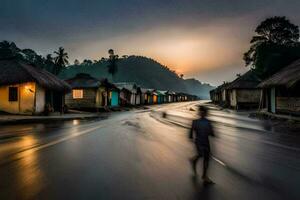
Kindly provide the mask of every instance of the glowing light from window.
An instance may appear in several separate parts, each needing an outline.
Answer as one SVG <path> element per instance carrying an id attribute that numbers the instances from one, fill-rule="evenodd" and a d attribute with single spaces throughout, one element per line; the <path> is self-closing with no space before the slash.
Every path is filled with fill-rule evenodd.
<path id="1" fill-rule="evenodd" d="M 72 91 L 73 95 L 73 99 L 82 99 L 83 97 L 83 90 L 81 89 L 75 89 Z"/>

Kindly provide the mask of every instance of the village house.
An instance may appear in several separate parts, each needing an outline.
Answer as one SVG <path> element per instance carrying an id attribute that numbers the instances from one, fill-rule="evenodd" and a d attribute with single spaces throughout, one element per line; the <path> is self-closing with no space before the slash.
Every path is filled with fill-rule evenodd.
<path id="1" fill-rule="evenodd" d="M 165 92 L 167 91 L 155 90 L 155 92 L 157 96 L 157 103 L 159 104 L 164 103 L 165 95 L 166 97 Z"/>
<path id="2" fill-rule="evenodd" d="M 210 98 L 213 103 L 218 104 L 220 101 L 219 94 L 218 96 L 218 91 L 219 87 L 216 88 L 210 91 Z"/>
<path id="3" fill-rule="evenodd" d="M 163 93 L 163 98 L 162 99 L 163 103 L 168 103 L 168 97 L 167 92 L 169 91 L 161 91 L 162 95 Z"/>
<path id="4" fill-rule="evenodd" d="M 106 79 L 102 79 L 101 82 L 100 89 L 102 93 L 102 99 L 106 100 L 106 103 L 105 101 L 104 106 L 115 107 L 119 106 L 119 95 L 120 91 L 115 85 L 111 83 Z M 108 96 L 108 98 L 104 98 L 107 94 Z"/>
<path id="5" fill-rule="evenodd" d="M 227 83 L 223 83 L 223 84 L 219 86 L 213 90 L 210 91 L 211 99 L 214 103 L 219 104 L 224 104 L 226 101 L 227 94 L 226 91 L 226 86 L 229 84 Z"/>
<path id="6" fill-rule="evenodd" d="M 230 101 L 226 104 L 228 105 L 232 108 L 237 109 L 258 108 L 260 100 L 261 93 L 261 89 L 257 88 L 258 84 L 262 81 L 261 80 L 252 70 L 250 70 L 236 79 L 235 80 L 224 87 L 223 91 L 226 91 L 226 94 L 222 93 L 223 99 L 221 100 Z"/>
<path id="7" fill-rule="evenodd" d="M 115 83 L 115 85 L 119 88 L 120 92 L 120 97 L 121 105 L 125 106 L 128 105 L 140 105 L 141 103 L 141 98 L 142 92 L 140 88 L 134 83 L 129 83 L 125 82 L 127 83 Z"/>
<path id="8" fill-rule="evenodd" d="M 65 81 L 61 80 L 54 75 L 36 66 L 12 59 L 0 60 L 0 110 L 8 113 L 32 115 L 51 112 L 63 112 L 64 104 L 64 96 L 71 88 Z"/>
<path id="9" fill-rule="evenodd" d="M 143 104 L 147 105 L 152 104 L 153 104 L 153 95 L 154 89 L 147 89 L 143 88 L 141 89 L 142 95 L 142 100 Z"/>
<path id="10" fill-rule="evenodd" d="M 136 100 L 135 104 L 136 102 L 136 105 L 140 105 L 143 104 L 142 99 L 142 92 L 141 87 L 137 86 Z"/>
<path id="11" fill-rule="evenodd" d="M 176 93 L 172 91 L 167 91 L 166 94 L 167 98 L 167 102 L 170 102 L 168 103 L 173 102 L 174 102 L 174 97 Z"/>
<path id="12" fill-rule="evenodd" d="M 232 82 L 224 82 L 221 86 L 219 90 L 220 94 L 220 104 L 225 107 L 229 106 L 230 102 L 229 104 L 230 100 L 230 95 L 228 87 Z"/>
<path id="13" fill-rule="evenodd" d="M 67 107 L 74 109 L 79 109 L 98 110 L 99 108 L 103 108 L 117 106 L 119 105 L 119 91 L 117 87 L 107 81 L 106 79 L 100 80 L 89 75 L 90 74 L 80 73 L 74 77 L 65 81 L 70 84 L 72 88 L 72 93 L 66 95 L 65 99 Z"/>
<path id="14" fill-rule="evenodd" d="M 179 93 L 179 101 L 187 101 L 188 99 L 188 94 L 184 93 Z"/>
<path id="15" fill-rule="evenodd" d="M 153 102 L 153 104 L 157 104 L 158 102 L 158 94 L 156 90 L 153 90 L 152 92 L 153 98 L 152 104 Z"/>
<path id="16" fill-rule="evenodd" d="M 300 115 L 300 60 L 297 60 L 269 78 L 259 84 L 259 87 L 263 89 L 263 92 L 261 100 L 261 108 L 266 110 L 271 113 L 277 114 Z"/>
<path id="17" fill-rule="evenodd" d="M 175 92 L 174 98 L 175 102 L 180 102 L 180 96 L 179 92 Z"/>
<path id="18" fill-rule="evenodd" d="M 141 104 L 149 104 L 147 103 L 148 95 L 148 90 L 149 89 L 141 88 Z"/>

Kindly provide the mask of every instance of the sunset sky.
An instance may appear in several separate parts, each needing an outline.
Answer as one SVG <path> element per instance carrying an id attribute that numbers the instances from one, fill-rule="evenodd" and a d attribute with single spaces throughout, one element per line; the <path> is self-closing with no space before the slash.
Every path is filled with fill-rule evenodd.
<path id="1" fill-rule="evenodd" d="M 0 0 L 0 39 L 14 41 L 21 48 L 31 48 L 43 55 L 51 53 L 60 46 L 64 47 L 69 54 L 71 64 L 76 57 L 81 61 L 86 58 L 93 59 L 99 59 L 107 56 L 107 50 L 113 48 L 118 55 L 142 55 L 153 58 L 175 70 L 179 73 L 184 73 L 186 78 L 194 77 L 202 81 L 216 85 L 233 78 L 237 74 L 247 70 L 242 59 L 242 55 L 249 46 L 249 42 L 258 23 L 267 17 L 275 15 L 285 15 L 295 24 L 300 25 L 300 0 L 259 0 L 255 1 L 237 0 L 126 0 L 109 0 L 105 1 L 97 0 L 18 0 Z"/>

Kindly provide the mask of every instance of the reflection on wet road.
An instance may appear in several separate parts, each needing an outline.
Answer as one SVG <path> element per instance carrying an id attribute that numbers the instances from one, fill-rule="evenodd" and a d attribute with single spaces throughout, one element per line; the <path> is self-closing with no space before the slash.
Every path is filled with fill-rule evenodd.
<path id="1" fill-rule="evenodd" d="M 41 124 L 6 126 L 0 127 L 0 199 L 129 199 L 299 199 L 300 195 L 298 188 L 300 181 L 300 156 L 299 137 L 286 129 L 278 131 L 272 123 L 248 118 L 246 113 L 238 113 L 222 111 L 211 106 L 210 118 L 214 123 L 214 127 L 218 137 L 211 139 L 213 158 L 209 174 L 216 184 L 205 188 L 199 179 L 193 176 L 188 160 L 194 153 L 193 146 L 187 138 L 188 128 L 192 119 L 196 117 L 196 106 L 199 102 L 173 104 L 152 106 L 150 110 L 135 110 L 127 112 L 113 113 L 108 119 L 88 121 L 74 121 L 49 124 Z M 161 113 L 167 111 L 167 118 L 162 118 Z"/>

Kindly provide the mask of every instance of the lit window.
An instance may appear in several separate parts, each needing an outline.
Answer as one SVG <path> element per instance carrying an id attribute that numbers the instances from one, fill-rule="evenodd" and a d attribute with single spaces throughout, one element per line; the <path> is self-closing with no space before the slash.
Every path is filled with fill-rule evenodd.
<path id="1" fill-rule="evenodd" d="M 78 89 L 74 89 L 73 92 L 73 99 L 82 99 L 83 97 L 83 90 Z"/>
<path id="2" fill-rule="evenodd" d="M 9 96 L 8 94 L 9 98 L 9 101 L 18 101 L 18 87 L 9 87 Z"/>

